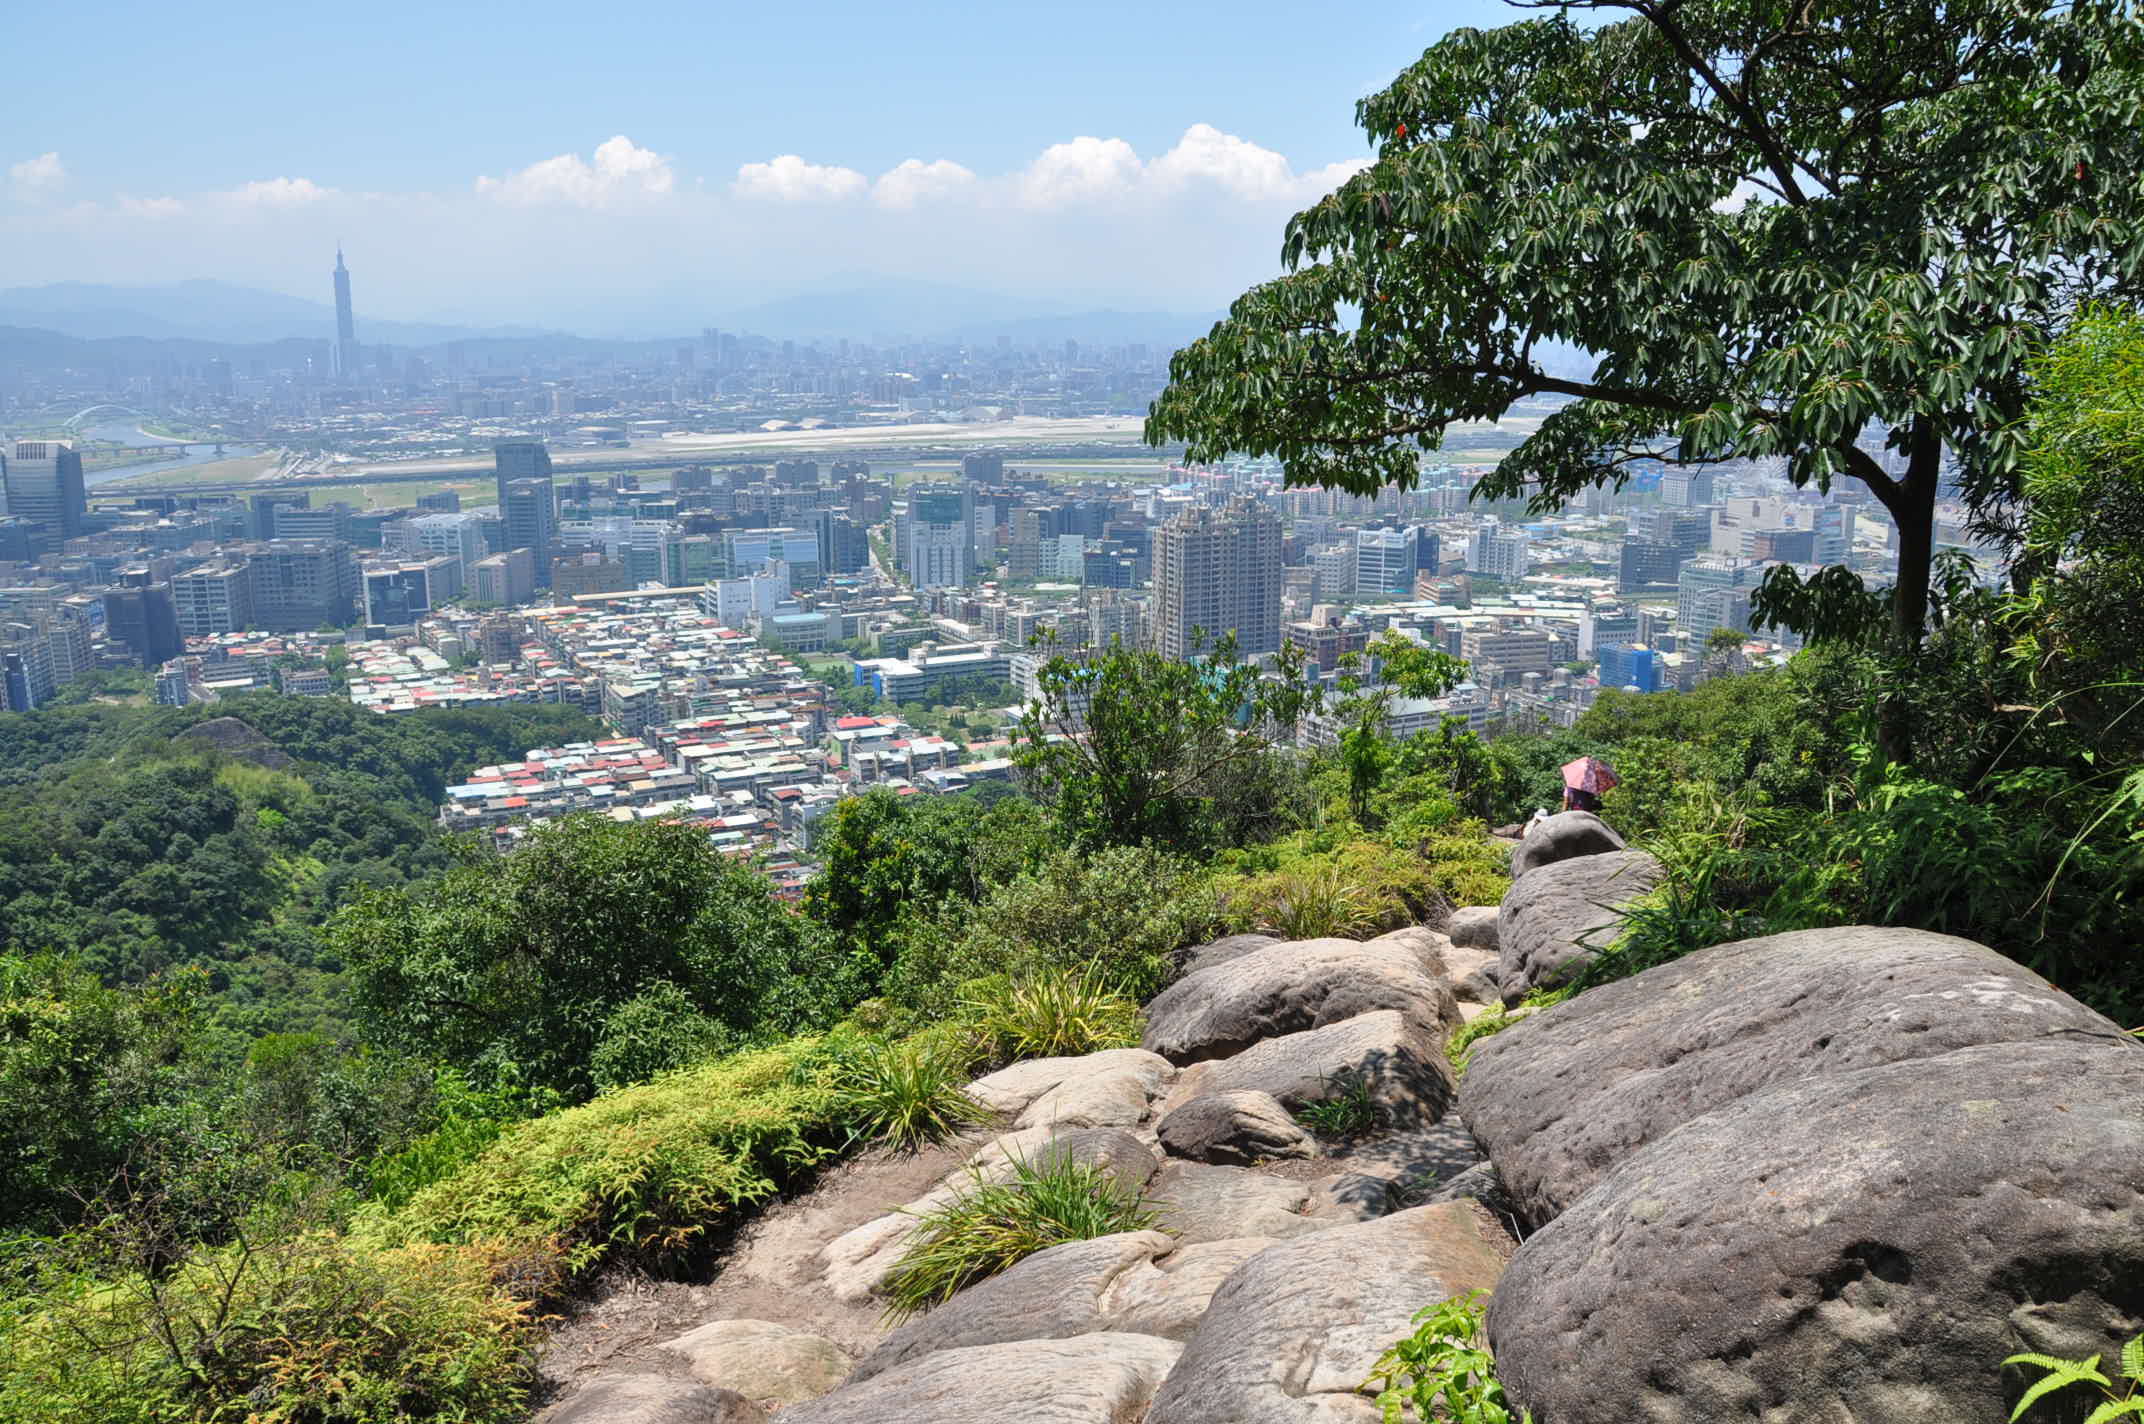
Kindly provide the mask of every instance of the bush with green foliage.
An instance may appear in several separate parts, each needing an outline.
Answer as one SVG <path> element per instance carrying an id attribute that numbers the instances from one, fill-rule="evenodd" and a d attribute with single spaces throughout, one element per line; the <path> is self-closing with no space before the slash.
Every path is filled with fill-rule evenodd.
<path id="1" fill-rule="evenodd" d="M 1427 1306 L 1413 1317 L 1414 1333 L 1392 1345 L 1376 1363 L 1362 1389 L 1374 1393 L 1384 1424 L 1402 1424 L 1402 1420 L 1440 1420 L 1455 1424 L 1527 1424 L 1531 1415 L 1511 1408 L 1481 1333 L 1482 1291 Z"/>
<path id="2" fill-rule="evenodd" d="M 923 1214 L 904 1251 L 884 1281 L 888 1320 L 897 1322 L 947 1300 L 963 1288 L 1000 1273 L 1038 1251 L 1066 1242 L 1148 1229 L 1158 1221 L 1156 1212 L 1140 1191 L 1125 1188 L 1105 1167 L 1054 1153 L 1036 1161 L 1014 1158 L 1003 1181 L 974 1168 L 951 1200 Z"/>
<path id="3" fill-rule="evenodd" d="M 1110 989 L 1098 972 L 1061 970 L 1034 971 L 1017 980 L 997 975 L 965 986 L 963 1007 L 970 1020 L 975 1041 L 992 1062 L 1011 1062 L 1029 1058 L 1075 1056 L 1138 1045 L 1144 1020 L 1136 1001 Z"/>
<path id="4" fill-rule="evenodd" d="M 992 1114 L 965 1092 L 971 1065 L 968 1056 L 943 1037 L 920 1036 L 899 1042 L 872 1042 L 840 1063 L 834 1074 L 834 1112 L 859 1140 L 881 1141 L 899 1151 L 911 1151 L 950 1139 L 969 1127 L 988 1121 Z"/>

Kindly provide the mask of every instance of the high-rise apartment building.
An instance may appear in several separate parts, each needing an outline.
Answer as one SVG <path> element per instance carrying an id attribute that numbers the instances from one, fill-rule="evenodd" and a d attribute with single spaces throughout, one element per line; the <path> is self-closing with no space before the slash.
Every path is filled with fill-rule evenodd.
<path id="1" fill-rule="evenodd" d="M 1187 659 L 1225 633 L 1234 633 L 1240 651 L 1249 656 L 1277 651 L 1281 645 L 1282 529 L 1278 515 L 1250 499 L 1236 499 L 1223 508 L 1195 507 L 1174 516 L 1157 530 L 1152 544 L 1156 647 L 1165 657 Z"/>
<path id="2" fill-rule="evenodd" d="M 497 500 L 503 513 L 507 500 L 508 485 L 514 480 L 539 479 L 549 482 L 553 479 L 553 467 L 547 448 L 541 440 L 516 440 L 497 443 L 494 449 Z"/>
<path id="3" fill-rule="evenodd" d="M 476 602 L 507 608 L 516 607 L 531 600 L 535 591 L 534 556 L 530 549 L 518 549 L 480 559 L 473 566 L 473 597 Z"/>
<path id="4" fill-rule="evenodd" d="M 918 591 L 946 587 L 967 587 L 975 583 L 974 536 L 973 529 L 974 507 L 972 491 L 966 486 L 920 483 L 909 487 L 904 563 L 912 584 Z"/>
<path id="5" fill-rule="evenodd" d="M 87 508 L 81 456 L 68 442 L 47 440 L 17 440 L 12 455 L 0 459 L 0 487 L 4 487 L 8 515 L 43 526 L 48 538 L 67 539 L 82 534 Z"/>
<path id="6" fill-rule="evenodd" d="M 182 637 L 200 637 L 245 630 L 253 625 L 252 579 L 245 559 L 235 557 L 222 557 L 175 575 L 171 584 L 176 624 Z"/>
<path id="7" fill-rule="evenodd" d="M 1677 631 L 1688 647 L 1701 648 L 1711 632 L 1723 628 L 1747 633 L 1750 625 L 1750 595 L 1763 576 L 1763 566 L 1753 560 L 1706 557 L 1683 566 L 1677 581 Z"/>
<path id="8" fill-rule="evenodd" d="M 346 382 L 355 379 L 359 358 L 359 350 L 355 335 L 350 279 L 342 251 L 338 246 L 333 276 L 337 329 L 334 353 L 334 375 L 339 380 Z"/>
<path id="9" fill-rule="evenodd" d="M 108 589 L 102 597 L 109 640 L 125 646 L 143 666 L 153 668 L 179 655 L 182 647 L 171 585 L 161 583 Z"/>
<path id="10" fill-rule="evenodd" d="M 553 481 L 547 476 L 509 479 L 500 487 L 506 550 L 525 549 L 531 551 L 537 585 L 546 588 L 551 582 L 551 551 L 557 537 L 556 490 Z M 547 466 L 548 457 L 538 445 L 537 450 Z"/>
<path id="11" fill-rule="evenodd" d="M 1530 539 L 1524 530 L 1508 528 L 1493 520 L 1473 534 L 1469 542 L 1466 567 L 1469 571 L 1500 580 L 1513 581 L 1525 577 L 1530 561 Z"/>
<path id="12" fill-rule="evenodd" d="M 243 547 L 244 565 L 251 573 L 252 627 L 275 632 L 299 632 L 324 627 L 345 627 L 355 619 L 358 603 L 357 568 L 353 551 L 346 543 L 307 540 L 275 540 Z"/>
<path id="13" fill-rule="evenodd" d="M 870 547 L 867 532 L 846 514 L 835 510 L 823 510 L 816 516 L 815 524 L 822 571 L 828 575 L 844 575 L 860 572 L 870 565 Z"/>
<path id="14" fill-rule="evenodd" d="M 1361 597 L 1387 596 L 1412 597 L 1416 573 L 1424 567 L 1435 570 L 1438 560 L 1439 536 L 1418 526 L 1397 529 L 1366 529 L 1356 532 L 1354 592 Z"/>

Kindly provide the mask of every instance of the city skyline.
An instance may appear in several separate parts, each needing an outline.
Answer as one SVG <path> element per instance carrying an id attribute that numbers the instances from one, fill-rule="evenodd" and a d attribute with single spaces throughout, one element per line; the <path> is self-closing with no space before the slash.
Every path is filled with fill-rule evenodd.
<path id="1" fill-rule="evenodd" d="M 106 69 L 140 59 L 137 81 L 92 108 L 66 102 L 83 67 L 47 65 L 10 86 L 16 113 L 42 116 L 14 130 L 0 160 L 0 267 L 18 284 L 221 279 L 313 296 L 317 253 L 341 239 L 365 255 L 367 308 L 397 319 L 525 322 L 599 331 L 607 311 L 642 315 L 691 300 L 731 306 L 844 271 L 941 280 L 1084 304 L 1207 309 L 1275 267 L 1281 221 L 1343 178 L 1368 152 L 1351 108 L 1450 25 L 1495 19 L 1501 7 L 1462 0 L 1424 9 L 1398 7 L 1281 47 L 1270 40 L 1289 13 L 1272 6 L 1087 11 L 1078 25 L 1010 13 L 941 14 L 926 30 L 859 6 L 834 6 L 807 47 L 772 17 L 656 15 L 664 45 L 540 7 L 511 27 L 389 6 L 357 36 L 335 27 L 336 63 L 367 77 L 331 117 L 315 101 L 313 76 L 268 63 L 249 86 L 197 86 L 170 55 L 308 52 L 320 20 L 242 5 L 199 26 L 130 14 L 97 58 Z M 54 16 L 18 20 L 24 52 L 67 53 Z M 462 64 L 454 42 L 480 31 L 484 65 Z M 154 123 L 159 107 L 184 102 L 191 123 Z M 1044 52 L 1052 82 L 1033 82 Z"/>

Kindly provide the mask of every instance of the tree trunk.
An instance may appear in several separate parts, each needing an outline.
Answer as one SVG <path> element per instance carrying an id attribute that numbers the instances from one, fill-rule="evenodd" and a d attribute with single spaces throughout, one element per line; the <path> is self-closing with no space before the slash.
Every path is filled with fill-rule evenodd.
<path id="1" fill-rule="evenodd" d="M 1920 651 L 1928 614 L 1933 556 L 1933 523 L 1943 447 L 1932 423 L 1924 417 L 1916 419 L 1912 434 L 1908 467 L 1884 501 L 1898 531 L 1898 566 L 1892 606 L 1895 665 L 1907 676 Z M 1897 687 L 1886 693 L 1879 710 L 1879 744 L 1888 761 L 1909 765 L 1913 762 L 1911 710 Z"/>

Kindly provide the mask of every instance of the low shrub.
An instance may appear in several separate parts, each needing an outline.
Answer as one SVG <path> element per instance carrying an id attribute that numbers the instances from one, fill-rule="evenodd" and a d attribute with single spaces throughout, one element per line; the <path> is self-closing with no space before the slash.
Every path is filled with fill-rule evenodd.
<path id="1" fill-rule="evenodd" d="M 1393 1345 L 1376 1363 L 1362 1390 L 1374 1391 L 1384 1424 L 1400 1424 L 1405 1419 L 1450 1421 L 1454 1424 L 1529 1424 L 1530 1414 L 1510 1407 L 1481 1332 L 1482 1292 L 1433 1304 L 1413 1317 L 1417 1331 Z"/>
<path id="2" fill-rule="evenodd" d="M 1371 1083 L 1361 1076 L 1351 1074 L 1337 1081 L 1337 1090 L 1321 1100 L 1306 1104 L 1296 1111 L 1295 1116 L 1318 1135 L 1331 1139 L 1343 1139 L 1363 1133 L 1375 1126 L 1379 1115 Z"/>
<path id="3" fill-rule="evenodd" d="M 1135 1001 L 1109 990 L 1095 971 L 1034 973 L 1018 981 L 998 977 L 974 982 L 965 989 L 965 1008 L 974 1021 L 977 1041 L 991 1061 L 1008 1062 L 1024 1058 L 1080 1055 L 1139 1044 L 1143 1026 L 1142 1015 Z"/>
<path id="4" fill-rule="evenodd" d="M 539 1329 L 527 1303 L 498 1282 L 494 1261 L 480 1248 L 432 1245 L 376 1250 L 318 1229 L 278 1235 L 243 1232 L 229 1245 L 191 1250 L 176 1262 L 109 1274 L 81 1266 L 0 1312 L 0 1416 L 15 1424 L 208 1424 L 241 1419 L 251 1424 L 399 1424 L 420 1419 L 496 1424 L 525 1419 Z"/>
<path id="5" fill-rule="evenodd" d="M 399 1211 L 364 1210 L 354 1229 L 380 1244 L 489 1243 L 534 1277 L 531 1289 L 547 1290 L 617 1254 L 656 1263 L 686 1254 L 720 1221 L 775 1194 L 785 1181 L 829 1157 L 839 1140 L 840 1112 L 833 1081 L 839 1062 L 823 1039 L 801 1037 L 772 1048 L 717 1059 L 508 1129 L 463 1169 L 416 1192 Z"/>
<path id="6" fill-rule="evenodd" d="M 1237 929 L 1275 933 L 1285 938 L 1365 937 L 1428 919 L 1458 903 L 1497 903 L 1508 881 L 1501 874 L 1501 860 L 1484 836 L 1455 831 L 1407 848 L 1358 836 L 1342 839 L 1327 833 L 1300 833 L 1290 839 L 1224 856 L 1225 873 L 1215 884 L 1230 925 Z"/>
<path id="7" fill-rule="evenodd" d="M 964 1287 L 1004 1271 L 1038 1251 L 1066 1242 L 1146 1229 L 1156 1224 L 1157 1213 L 1141 1192 L 1126 1190 L 1105 1168 L 1059 1155 L 1036 1162 L 1014 1159 L 1009 1179 L 995 1182 L 971 1167 L 968 1181 L 948 1203 L 922 1215 L 906 1249 L 885 1282 L 888 1320 L 897 1322 L 947 1300 Z"/>
<path id="8" fill-rule="evenodd" d="M 941 1041 L 921 1038 L 892 1043 L 878 1042 L 870 1045 L 835 1069 L 834 1112 L 848 1124 L 855 1139 L 884 1141 L 898 1150 L 909 1151 L 956 1136 L 965 1127 L 989 1120 L 991 1113 L 964 1092 L 969 1070 L 966 1056 Z"/>

